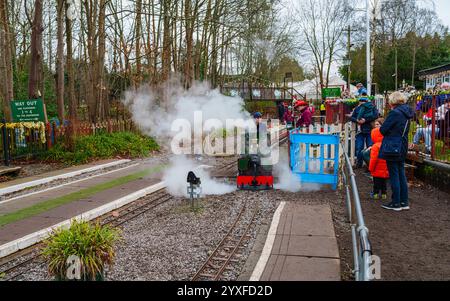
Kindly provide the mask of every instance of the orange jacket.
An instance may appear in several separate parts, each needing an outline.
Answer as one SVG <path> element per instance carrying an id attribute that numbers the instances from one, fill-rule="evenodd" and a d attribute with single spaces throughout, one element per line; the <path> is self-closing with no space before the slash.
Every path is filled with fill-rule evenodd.
<path id="1" fill-rule="evenodd" d="M 384 138 L 381 133 L 379 128 L 375 128 L 371 133 L 371 137 L 374 144 L 372 147 L 371 151 L 369 169 L 373 177 L 380 178 L 389 179 L 389 173 L 386 161 L 378 158 L 383 139 Z"/>

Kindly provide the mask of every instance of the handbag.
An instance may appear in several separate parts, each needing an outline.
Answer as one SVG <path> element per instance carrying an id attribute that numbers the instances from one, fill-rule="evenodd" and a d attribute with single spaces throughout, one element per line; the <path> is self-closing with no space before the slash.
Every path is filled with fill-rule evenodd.
<path id="1" fill-rule="evenodd" d="M 399 159 L 404 151 L 404 141 L 403 141 L 409 124 L 409 120 L 408 120 L 405 125 L 404 131 L 402 136 L 390 136 L 384 137 L 381 149 L 381 153 L 384 158 L 393 159 Z"/>

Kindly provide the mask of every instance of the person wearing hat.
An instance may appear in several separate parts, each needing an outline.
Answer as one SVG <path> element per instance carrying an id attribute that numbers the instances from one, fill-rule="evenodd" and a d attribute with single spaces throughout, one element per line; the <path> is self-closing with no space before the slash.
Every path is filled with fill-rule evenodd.
<path id="1" fill-rule="evenodd" d="M 367 96 L 367 90 L 362 83 L 358 83 L 356 87 L 357 87 L 358 91 L 358 96 L 363 96 L 363 94 L 366 94 Z"/>
<path id="2" fill-rule="evenodd" d="M 373 103 L 371 102 L 367 96 L 362 96 L 359 100 L 359 101 L 361 104 L 361 108 L 359 111 L 357 118 L 358 121 L 364 120 L 371 119 L 371 117 L 375 117 L 377 118 L 380 116 L 373 116 L 374 115 L 375 107 Z M 378 113 L 376 112 L 375 112 L 375 115 Z"/>
<path id="3" fill-rule="evenodd" d="M 254 117 L 257 129 L 256 128 L 257 132 L 257 138 L 259 142 L 260 134 L 260 130 L 262 122 L 262 113 L 258 112 L 257 112 L 253 114 L 253 118 Z"/>
<path id="4" fill-rule="evenodd" d="M 307 102 L 303 101 L 297 101 L 295 105 L 295 110 L 300 113 L 300 117 L 297 122 L 296 125 L 298 127 L 308 127 L 311 125 L 312 121 L 312 113 Z"/>
<path id="5" fill-rule="evenodd" d="M 358 125 L 358 132 L 356 136 L 355 147 L 357 159 L 357 163 L 355 168 L 361 168 L 363 165 L 363 150 L 372 146 L 373 144 L 371 137 L 371 133 L 373 128 L 372 123 L 378 119 L 379 115 L 373 105 L 366 96 L 360 98 L 358 107 L 355 108 L 353 112 L 350 116 L 350 120 Z"/>

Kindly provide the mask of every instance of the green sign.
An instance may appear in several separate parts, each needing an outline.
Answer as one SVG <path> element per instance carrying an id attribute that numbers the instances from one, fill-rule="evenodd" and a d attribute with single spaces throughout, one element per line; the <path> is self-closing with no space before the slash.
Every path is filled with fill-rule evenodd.
<path id="1" fill-rule="evenodd" d="M 11 102 L 11 110 L 14 123 L 15 122 L 38 122 L 40 121 L 45 122 L 44 107 L 42 99 L 36 99 L 34 100 L 16 100 Z"/>
<path id="2" fill-rule="evenodd" d="M 330 98 L 336 98 L 341 97 L 341 88 L 337 87 L 338 88 L 323 88 L 322 91 L 322 97 L 323 99 Z"/>

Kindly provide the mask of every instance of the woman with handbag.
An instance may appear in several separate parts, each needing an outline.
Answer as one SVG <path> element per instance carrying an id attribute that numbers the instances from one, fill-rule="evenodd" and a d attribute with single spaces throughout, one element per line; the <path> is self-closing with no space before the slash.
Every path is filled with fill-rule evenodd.
<path id="1" fill-rule="evenodd" d="M 405 173 L 405 163 L 408 150 L 408 135 L 410 127 L 410 121 L 414 116 L 414 112 L 407 104 L 407 96 L 400 92 L 395 92 L 389 96 L 389 103 L 392 109 L 381 128 L 380 131 L 384 138 L 380 151 L 379 158 L 386 160 L 389 172 L 392 191 L 392 202 L 382 206 L 382 208 L 395 211 L 410 210 L 407 179 Z"/>

